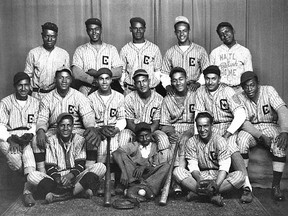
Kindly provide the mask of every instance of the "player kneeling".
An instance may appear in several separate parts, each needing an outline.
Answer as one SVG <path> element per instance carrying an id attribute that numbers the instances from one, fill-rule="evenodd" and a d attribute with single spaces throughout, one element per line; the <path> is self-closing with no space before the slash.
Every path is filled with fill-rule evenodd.
<path id="1" fill-rule="evenodd" d="M 224 205 L 221 193 L 228 191 L 234 188 L 241 188 L 245 180 L 244 174 L 240 171 L 236 171 L 229 173 L 231 162 L 231 155 L 228 149 L 226 140 L 221 136 L 212 132 L 212 127 L 213 117 L 207 112 L 200 112 L 196 118 L 196 125 L 199 134 L 194 136 L 187 141 L 185 148 L 185 157 L 188 162 L 188 170 L 181 167 L 174 168 L 173 174 L 177 180 L 182 185 L 191 191 L 186 198 L 190 199 L 194 195 L 203 195 L 208 196 L 213 204 L 220 206 Z"/>
<path id="2" fill-rule="evenodd" d="M 74 122 L 73 116 L 68 113 L 61 113 L 57 119 L 57 133 L 48 138 L 50 145 L 47 147 L 46 152 L 45 167 L 47 171 L 47 174 L 41 172 L 35 171 L 28 175 L 28 181 L 37 187 L 39 193 L 44 196 L 48 203 L 65 200 L 77 195 L 87 198 L 91 198 L 93 194 L 92 190 L 96 189 L 99 185 L 99 179 L 103 177 L 106 171 L 106 166 L 102 163 L 97 163 L 84 170 L 86 157 L 85 146 L 85 139 L 80 135 L 72 133 Z"/>

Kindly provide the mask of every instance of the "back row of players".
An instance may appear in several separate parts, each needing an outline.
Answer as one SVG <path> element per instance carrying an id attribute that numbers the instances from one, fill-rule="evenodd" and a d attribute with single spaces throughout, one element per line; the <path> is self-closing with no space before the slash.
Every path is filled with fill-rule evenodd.
<path id="1" fill-rule="evenodd" d="M 130 21 L 133 40 L 121 50 L 120 55 L 124 62 L 119 58 L 116 48 L 101 41 L 102 24 L 100 20 L 93 18 L 86 21 L 87 32 L 91 42 L 77 48 L 73 58 L 72 72 L 69 68 L 69 54 L 55 46 L 58 30 L 54 23 L 45 23 L 42 27 L 43 46 L 37 47 L 28 53 L 25 72 L 17 73 L 14 78 L 15 93 L 3 99 L 0 105 L 1 150 L 7 157 L 9 166 L 15 170 L 21 169 L 23 159 L 24 173 L 28 179 L 24 188 L 24 204 L 28 206 L 34 205 L 30 185 L 38 185 L 46 196 L 47 201 L 52 200 L 57 196 L 50 193 L 57 184 L 68 188 L 73 182 L 74 194 L 84 191 L 86 196 L 91 197 L 91 189 L 96 187 L 90 183 L 102 178 L 105 172 L 106 138 L 111 136 L 111 149 L 116 163 L 121 170 L 120 183 L 126 186 L 139 179 L 148 167 L 155 167 L 155 160 L 150 159 L 152 150 L 150 137 L 151 132 L 157 145 L 157 166 L 170 160 L 174 144 L 179 140 L 181 148 L 174 172 L 176 181 L 193 192 L 197 182 L 204 178 L 215 178 L 221 192 L 227 190 L 227 183 L 237 188 L 243 188 L 242 202 L 252 202 L 252 191 L 247 172 L 249 148 L 260 142 L 270 149 L 273 155 L 273 173 L 272 192 L 275 199 L 283 201 L 283 195 L 280 189 L 280 182 L 286 159 L 288 110 L 286 106 L 273 87 L 259 85 L 258 77 L 252 71 L 251 55 L 247 49 L 236 43 L 233 28 L 230 23 L 220 23 L 217 28 L 217 32 L 224 44 L 212 51 L 210 61 L 206 52 L 202 47 L 190 42 L 189 37 L 190 26 L 187 18 L 181 16 L 176 18 L 174 26 L 178 44 L 167 51 L 162 64 L 159 48 L 143 38 L 146 26 L 144 19 L 134 17 Z M 158 195 L 162 181 L 166 172 L 160 169 L 156 176 L 146 177 L 146 190 Z M 133 155 L 134 151 L 139 153 L 134 167 L 118 155 L 124 152 Z M 70 86 L 73 78 L 81 81 L 81 90 L 88 98 Z M 166 88 L 167 96 L 163 99 L 154 89 L 159 90 L 160 79 Z M 195 112 L 208 121 L 201 121 L 197 118 L 196 125 L 200 135 L 194 136 L 194 124 Z M 226 156 L 231 157 L 233 168 L 239 172 L 233 175 L 228 175 L 230 163 Z M 210 144 L 206 150 L 197 147 L 199 143 Z M 112 90 L 111 86 L 120 91 L 124 86 L 124 95 Z M 33 90 L 32 95 L 41 100 L 28 96 L 31 84 Z M 198 80 L 202 75 L 205 85 L 200 86 Z M 135 135 L 139 145 L 130 144 Z M 122 87 L 115 82 L 122 76 Z M 77 136 L 69 134 L 69 126 L 71 133 L 82 135 Z M 86 140 L 86 146 L 82 149 L 84 141 L 83 136 Z M 180 189 L 175 182 L 175 191 Z M 23 144 L 23 140 L 28 141 L 29 145 Z M 211 130 L 212 120 L 213 115 L 213 133 Z M 207 66 L 211 63 L 218 65 Z M 225 138 L 220 140 L 219 135 Z"/>

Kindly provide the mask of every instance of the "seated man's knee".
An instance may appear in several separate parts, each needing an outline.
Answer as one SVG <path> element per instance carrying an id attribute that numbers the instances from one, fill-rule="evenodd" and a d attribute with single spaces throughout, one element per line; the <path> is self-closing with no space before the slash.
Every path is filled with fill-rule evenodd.
<path id="1" fill-rule="evenodd" d="M 85 174 L 79 182 L 85 190 L 89 189 L 94 190 L 98 188 L 100 183 L 100 180 L 99 175 L 98 177 L 95 173 L 89 172 Z"/>
<path id="2" fill-rule="evenodd" d="M 184 168 L 182 167 L 176 167 L 175 169 L 174 167 L 173 174 L 173 175 L 176 181 L 181 182 L 186 176 L 185 172 L 186 174 L 186 172 Z"/>
<path id="3" fill-rule="evenodd" d="M 95 174 L 101 178 L 105 175 L 106 171 L 106 166 L 102 163 L 97 163 L 93 164 L 93 165 L 89 167 L 89 172 L 95 173 Z"/>

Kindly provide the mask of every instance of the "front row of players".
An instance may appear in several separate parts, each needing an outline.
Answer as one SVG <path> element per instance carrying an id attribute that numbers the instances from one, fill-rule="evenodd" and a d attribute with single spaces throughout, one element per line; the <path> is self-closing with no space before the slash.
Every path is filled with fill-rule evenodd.
<path id="1" fill-rule="evenodd" d="M 247 173 L 249 149 L 259 143 L 270 150 L 273 155 L 273 171 L 272 194 L 274 199 L 283 201 L 284 197 L 280 189 L 280 183 L 286 160 L 286 151 L 288 139 L 288 109 L 273 87 L 259 85 L 258 77 L 252 72 L 245 72 L 241 77 L 241 85 L 244 91 L 236 95 L 233 89 L 221 83 L 220 69 L 216 66 L 209 66 L 204 70 L 205 84 L 195 92 L 188 90 L 186 71 L 180 67 L 172 69 L 170 76 L 174 94 L 163 98 L 150 88 L 148 73 L 141 69 L 135 72 L 133 78 L 136 90 L 125 97 L 110 88 L 112 73 L 108 68 L 98 70 L 95 78 L 99 85 L 99 89 L 87 98 L 83 95 L 70 87 L 73 78 L 69 69 L 58 70 L 55 74 L 56 89 L 49 93 L 40 101 L 28 95 L 30 88 L 30 79 L 25 73 L 19 72 L 14 77 L 15 94 L 9 95 L 0 102 L 0 149 L 7 159 L 9 167 L 13 170 L 24 171 L 26 181 L 23 193 L 23 201 L 26 206 L 32 206 L 36 203 L 31 193 L 35 187 L 48 203 L 76 196 L 90 198 L 95 194 L 101 195 L 101 190 L 106 169 L 105 165 L 107 137 L 111 137 L 112 164 L 116 171 L 111 179 L 117 182 L 117 192 L 122 193 L 124 188 L 128 188 L 127 196 L 142 198 L 137 194 L 140 189 L 145 191 L 144 196 L 149 198 L 157 196 L 160 192 L 167 175 L 175 143 L 180 142 L 180 148 L 173 173 L 175 186 L 179 185 L 189 191 L 187 198 L 194 197 L 199 192 L 198 187 L 202 180 L 213 180 L 213 190 L 209 195 L 212 203 L 222 206 L 223 202 L 220 194 L 234 188 L 243 188 L 241 202 L 252 202 L 252 190 Z M 196 126 L 198 133 L 194 133 L 194 117 Z M 230 164 L 234 171 L 230 172 Z"/>

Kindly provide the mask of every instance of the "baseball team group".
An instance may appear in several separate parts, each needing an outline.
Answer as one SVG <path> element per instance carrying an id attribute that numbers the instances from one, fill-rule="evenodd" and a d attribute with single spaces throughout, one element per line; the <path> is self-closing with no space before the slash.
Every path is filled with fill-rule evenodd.
<path id="1" fill-rule="evenodd" d="M 0 101 L 0 150 L 6 158 L 9 168 L 24 175 L 23 204 L 29 207 L 35 205 L 35 196 L 45 199 L 47 203 L 62 201 L 76 197 L 89 199 L 93 196 L 103 196 L 107 166 L 107 149 L 109 157 L 109 180 L 111 197 L 117 194 L 140 201 L 149 201 L 162 193 L 165 182 L 172 168 L 170 194 L 185 196 L 187 201 L 194 201 L 201 197 L 218 206 L 224 206 L 223 193 L 234 190 L 241 190 L 241 203 L 250 203 L 254 199 L 247 170 L 249 163 L 249 150 L 256 145 L 260 145 L 271 153 L 273 172 L 271 196 L 274 200 L 281 201 L 285 199 L 280 184 L 286 161 L 286 151 L 288 143 L 288 108 L 273 86 L 261 85 L 258 76 L 253 72 L 251 52 L 236 41 L 234 28 L 229 22 L 221 22 L 215 29 L 222 43 L 208 55 L 204 48 L 192 42 L 189 37 L 191 31 L 189 20 L 183 16 L 175 17 L 174 32 L 178 42 L 162 56 L 159 47 L 145 38 L 146 24 L 145 20 L 139 17 L 130 18 L 130 31 L 133 39 L 121 49 L 119 54 L 115 46 L 102 41 L 102 22 L 97 18 L 90 18 L 85 23 L 89 42 L 78 47 L 74 52 L 71 66 L 68 52 L 56 46 L 58 28 L 56 24 L 48 22 L 42 25 L 42 34 L 43 44 L 29 51 L 26 60 L 24 72 L 16 73 L 13 80 L 15 92 Z"/>

